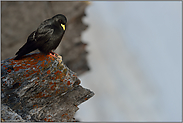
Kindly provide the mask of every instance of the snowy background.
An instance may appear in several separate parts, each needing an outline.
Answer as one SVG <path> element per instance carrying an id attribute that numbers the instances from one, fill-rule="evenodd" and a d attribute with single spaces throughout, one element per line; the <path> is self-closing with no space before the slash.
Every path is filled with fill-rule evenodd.
<path id="1" fill-rule="evenodd" d="M 90 26 L 82 35 L 82 40 L 89 44 L 87 48 L 89 52 L 88 59 L 91 71 L 79 76 L 82 82 L 81 85 L 94 91 L 95 95 L 91 99 L 80 105 L 76 117 L 77 118 L 82 121 L 153 121 L 182 121 L 182 10 L 181 1 L 166 1 L 162 2 L 158 1 L 146 2 L 128 2 L 124 1 L 106 2 L 91 2 L 90 6 L 85 10 L 87 15 L 82 21 Z"/>

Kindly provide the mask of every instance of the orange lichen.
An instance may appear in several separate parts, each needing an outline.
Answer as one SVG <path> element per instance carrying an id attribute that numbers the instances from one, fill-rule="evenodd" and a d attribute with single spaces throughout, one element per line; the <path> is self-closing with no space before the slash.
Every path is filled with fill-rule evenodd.
<path id="1" fill-rule="evenodd" d="M 34 97 L 37 98 L 41 98 L 42 96 L 42 92 L 40 92 Z"/>
<path id="2" fill-rule="evenodd" d="M 49 84 L 53 84 L 53 82 L 49 82 Z"/>
<path id="3" fill-rule="evenodd" d="M 47 121 L 47 118 L 44 118 L 44 121 Z"/>
<path id="4" fill-rule="evenodd" d="M 51 71 L 49 70 L 48 69 L 47 74 L 50 74 Z"/>
<path id="5" fill-rule="evenodd" d="M 50 77 L 51 80 L 55 80 L 55 78 L 54 77 Z"/>
<path id="6" fill-rule="evenodd" d="M 19 71 L 19 69 L 18 68 L 14 68 L 14 71 Z"/>
<path id="7" fill-rule="evenodd" d="M 6 71 L 10 73 L 11 71 L 11 69 L 9 69 Z"/>
<path id="8" fill-rule="evenodd" d="M 55 85 L 51 86 L 51 90 L 55 90 L 56 85 L 54 84 Z"/>
<path id="9" fill-rule="evenodd" d="M 69 80 L 67 83 L 67 85 L 70 85 L 71 84 Z"/>
<path id="10" fill-rule="evenodd" d="M 65 113 L 61 115 L 63 116 L 61 117 L 65 117 L 64 116 L 69 114 Z"/>
<path id="11" fill-rule="evenodd" d="M 21 86 L 21 83 L 19 83 L 19 86 Z"/>
<path id="12" fill-rule="evenodd" d="M 50 119 L 48 119 L 47 122 L 54 122 Z"/>
<path id="13" fill-rule="evenodd" d="M 38 105 L 34 105 L 32 106 L 38 108 Z"/>
<path id="14" fill-rule="evenodd" d="M 20 69 L 24 69 L 24 67 L 20 66 L 16 67 L 16 68 Z"/>
<path id="15" fill-rule="evenodd" d="M 57 76 L 56 75 L 55 80 L 59 79 L 59 76 Z"/>
<path id="16" fill-rule="evenodd" d="M 58 94 L 60 90 L 56 90 L 56 94 Z"/>

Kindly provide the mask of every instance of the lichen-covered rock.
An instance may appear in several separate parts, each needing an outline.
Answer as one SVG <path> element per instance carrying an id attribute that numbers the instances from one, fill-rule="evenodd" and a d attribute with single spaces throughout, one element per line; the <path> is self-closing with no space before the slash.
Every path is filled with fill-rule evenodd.
<path id="1" fill-rule="evenodd" d="M 80 81 L 74 72 L 71 71 L 62 61 L 62 57 L 56 54 L 55 56 L 51 55 L 46 55 L 39 53 L 30 54 L 25 56 L 19 60 L 14 60 L 13 58 L 9 58 L 1 62 L 1 100 L 4 105 L 12 109 L 16 113 L 21 116 L 22 119 L 26 121 L 52 121 L 56 122 L 65 121 L 74 121 L 74 115 L 78 108 L 77 106 L 88 99 L 94 95 L 94 93 L 87 89 L 82 88 L 80 85 Z M 5 122 L 7 120 L 5 116 L 4 118 Z"/>

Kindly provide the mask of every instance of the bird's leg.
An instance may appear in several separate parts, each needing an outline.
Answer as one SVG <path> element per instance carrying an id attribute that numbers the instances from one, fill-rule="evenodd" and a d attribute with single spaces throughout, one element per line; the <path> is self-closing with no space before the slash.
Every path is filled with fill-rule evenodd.
<path id="1" fill-rule="evenodd" d="M 54 57 L 60 56 L 58 54 L 53 52 L 54 51 L 50 51 L 50 55 Z"/>
<path id="2" fill-rule="evenodd" d="M 52 55 L 56 54 L 52 51 L 50 51 L 50 54 Z"/>

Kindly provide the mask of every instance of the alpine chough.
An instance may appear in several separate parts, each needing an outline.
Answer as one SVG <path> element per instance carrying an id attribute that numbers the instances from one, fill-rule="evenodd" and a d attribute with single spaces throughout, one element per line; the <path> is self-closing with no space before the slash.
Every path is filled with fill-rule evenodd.
<path id="1" fill-rule="evenodd" d="M 21 58 L 24 55 L 33 51 L 37 49 L 41 50 L 39 51 L 45 54 L 49 54 L 51 51 L 52 50 L 56 49 L 59 44 L 60 43 L 62 38 L 64 34 L 65 33 L 67 20 L 65 16 L 61 14 L 58 14 L 52 17 L 53 18 L 48 19 L 41 23 L 37 30 L 33 31 L 29 36 L 26 43 L 23 45 L 15 55 L 18 55 L 13 59 L 17 60 Z"/>

